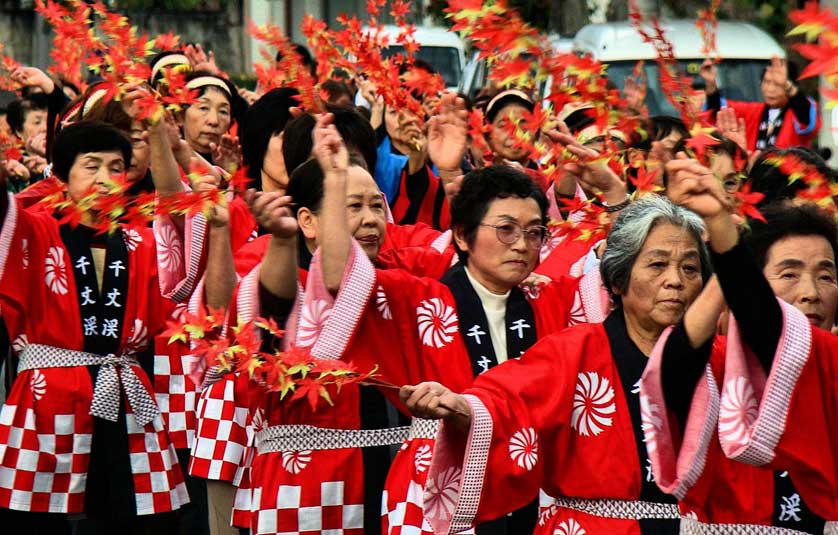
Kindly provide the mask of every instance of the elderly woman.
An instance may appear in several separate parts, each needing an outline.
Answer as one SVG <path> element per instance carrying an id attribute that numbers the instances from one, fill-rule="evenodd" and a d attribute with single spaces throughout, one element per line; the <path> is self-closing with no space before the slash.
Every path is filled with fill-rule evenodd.
<path id="1" fill-rule="evenodd" d="M 780 205 L 763 210 L 768 224 L 753 224 L 753 233 L 742 241 L 718 183 L 692 161 L 680 161 L 667 166 L 673 176 L 668 194 L 677 202 L 704 216 L 722 292 L 735 318 L 730 321 L 726 343 L 720 350 L 724 360 L 711 358 L 713 380 L 719 383 L 718 445 L 728 458 L 766 469 L 749 471 L 735 463 L 723 463 L 715 443 L 711 444 L 706 469 L 715 471 L 710 493 L 729 488 L 728 495 L 744 502 L 749 515 L 731 520 L 720 517 L 719 510 L 699 510 L 699 519 L 711 522 L 750 522 L 793 528 L 801 532 L 824 533 L 823 519 L 838 520 L 838 433 L 838 390 L 835 386 L 838 349 L 835 337 L 827 330 L 834 326 L 838 295 L 835 223 L 813 206 Z M 713 407 L 701 408 L 701 400 L 708 388 L 688 369 L 697 367 L 700 375 L 708 353 L 698 351 L 713 335 L 718 311 L 704 305 L 704 295 L 695 303 L 705 309 L 703 313 L 688 313 L 680 329 L 694 351 L 671 351 L 674 336 L 670 336 L 664 348 L 661 378 L 667 409 L 680 415 L 686 444 L 691 443 L 696 428 L 705 420 L 715 427 Z M 657 468 L 666 476 L 661 483 L 685 493 L 707 482 L 691 480 L 681 469 L 696 462 L 685 457 L 690 452 L 678 452 L 678 471 L 667 470 L 664 457 Z M 666 374 L 677 363 L 680 376 L 693 375 L 693 385 L 682 384 L 679 389 L 687 393 L 698 382 L 692 401 L 673 394 L 673 374 Z M 656 441 L 667 451 L 672 448 L 665 427 L 657 426 L 649 432 L 662 438 Z M 654 382 L 647 378 L 643 385 L 653 402 L 659 402 Z M 767 513 L 759 519 L 754 495 L 770 499 L 770 503 L 761 505 Z M 785 477 L 775 476 L 771 469 L 787 473 Z M 699 464 L 705 464 L 699 449 Z M 772 533 L 765 526 L 760 533 Z"/>
<path id="2" fill-rule="evenodd" d="M 524 173 L 506 166 L 489 167 L 468 173 L 453 203 L 451 216 L 460 264 L 447 271 L 440 281 L 396 269 L 375 269 L 369 258 L 381 245 L 383 219 L 382 198 L 368 173 L 349 159 L 348 151 L 330 117 L 323 117 L 314 131 L 315 151 L 323 178 L 306 181 L 323 190 L 316 207 L 298 209 L 298 219 L 308 242 L 318 242 L 306 279 L 305 299 L 297 322 L 287 325 L 288 339 L 316 354 L 351 362 L 358 370 L 378 369 L 378 379 L 399 385 L 431 380 L 443 381 L 457 391 L 467 388 L 475 376 L 505 360 L 517 358 L 540 338 L 565 328 L 572 320 L 583 321 L 586 315 L 602 318 L 603 303 L 596 274 L 582 281 L 566 277 L 526 292 L 519 287 L 535 266 L 545 233 L 546 198 Z M 342 481 L 340 501 L 356 513 L 366 501 L 364 491 L 372 487 L 359 476 L 362 459 L 357 443 L 347 443 L 345 429 L 354 429 L 367 438 L 361 443 L 365 449 L 403 443 L 387 478 L 385 499 L 378 493 L 372 510 L 377 517 L 384 505 L 383 530 L 422 531 L 423 517 L 420 497 L 433 447 L 436 422 L 416 422 L 410 434 L 358 428 L 357 391 L 344 388 L 336 401 L 336 409 L 311 415 L 306 407 L 301 411 L 284 410 L 284 418 L 270 421 L 276 432 L 293 433 L 299 453 L 311 451 L 311 469 L 299 478 L 305 500 L 300 505 L 301 515 L 317 514 L 312 499 L 320 500 L 321 481 Z M 538 516 L 535 502 L 519 519 L 527 528 L 516 522 L 499 528 L 512 534 L 531 532 Z M 314 169 L 306 163 L 293 173 L 289 194 L 296 180 Z M 283 444 L 262 441 L 261 451 L 289 449 Z M 263 490 L 261 508 L 270 509 L 275 495 Z M 317 434 L 288 424 L 304 421 L 318 428 Z M 398 402 L 394 390 L 384 388 L 383 393 Z M 533 502 L 534 495 L 517 507 Z M 300 188 L 300 195 L 314 188 Z"/>
<path id="3" fill-rule="evenodd" d="M 637 385 L 656 340 L 666 327 L 679 321 L 709 275 L 709 259 L 701 238 L 704 227 L 699 217 L 657 196 L 648 196 L 625 209 L 613 226 L 600 268 L 605 283 L 617 305 L 604 323 L 580 325 L 544 338 L 522 356 L 478 377 L 471 388 L 459 395 L 435 382 L 403 387 L 400 396 L 416 416 L 444 419 L 429 472 L 424 511 L 435 533 L 456 533 L 521 506 L 538 494 L 539 487 L 556 500 L 542 513 L 536 532 L 566 534 L 595 533 L 638 533 L 639 524 L 653 528 L 655 533 L 678 533 L 678 511 L 673 498 L 660 492 L 649 477 Z"/>

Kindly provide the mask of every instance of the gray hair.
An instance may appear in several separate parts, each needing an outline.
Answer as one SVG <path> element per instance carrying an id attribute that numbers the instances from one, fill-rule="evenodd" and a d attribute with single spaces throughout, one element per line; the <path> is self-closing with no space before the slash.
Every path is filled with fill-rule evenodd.
<path id="1" fill-rule="evenodd" d="M 607 245 L 601 259 L 600 267 L 603 283 L 616 302 L 620 300 L 616 292 L 624 293 L 628 288 L 632 268 L 651 230 L 660 223 L 668 223 L 686 230 L 696 241 L 699 251 L 702 276 L 705 282 L 713 272 L 707 248 L 702 238 L 705 226 L 701 218 L 693 212 L 672 203 L 665 197 L 650 194 L 631 204 L 621 212 L 611 229 L 607 238 Z"/>

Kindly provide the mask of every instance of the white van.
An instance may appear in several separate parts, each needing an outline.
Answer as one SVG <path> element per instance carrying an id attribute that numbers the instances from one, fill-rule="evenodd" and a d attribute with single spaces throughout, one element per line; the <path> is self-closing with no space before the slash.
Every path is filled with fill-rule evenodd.
<path id="1" fill-rule="evenodd" d="M 651 115 L 677 115 L 674 108 L 661 91 L 656 60 L 657 55 L 652 45 L 645 42 L 628 21 L 588 25 L 579 30 L 573 41 L 573 52 L 587 55 L 607 65 L 608 77 L 621 89 L 627 76 L 631 75 L 638 61 L 643 60 L 648 85 L 646 103 Z M 729 21 L 719 21 L 716 37 L 717 53 L 722 59 L 718 69 L 719 85 L 725 97 L 733 100 L 762 101 L 760 88 L 762 71 L 773 56 L 785 57 L 785 51 L 770 35 L 749 23 Z M 660 22 L 684 73 L 697 78 L 703 59 L 701 34 L 694 20 L 665 20 Z"/>
<path id="2" fill-rule="evenodd" d="M 417 26 L 414 37 L 420 47 L 416 57 L 429 63 L 444 79 L 447 87 L 451 90 L 455 90 L 459 87 L 465 65 L 465 47 L 463 42 L 456 33 L 447 31 L 445 28 Z M 395 39 L 401 31 L 400 27 L 393 25 L 383 26 L 383 33 L 389 37 L 389 46 L 383 52 L 387 56 L 405 52 L 403 46 L 396 43 Z"/>

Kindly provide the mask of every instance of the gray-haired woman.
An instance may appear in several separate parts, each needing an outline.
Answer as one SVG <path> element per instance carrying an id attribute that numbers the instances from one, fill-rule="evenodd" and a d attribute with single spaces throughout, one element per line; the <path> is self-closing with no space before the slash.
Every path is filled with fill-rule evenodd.
<path id="1" fill-rule="evenodd" d="M 660 197 L 650 195 L 625 209 L 613 226 L 601 264 L 603 278 L 617 305 L 603 324 L 579 325 L 541 340 L 518 360 L 510 361 L 478 377 L 473 386 L 460 396 L 434 382 L 402 388 L 402 399 L 417 417 L 445 419 L 436 445 L 425 494 L 425 513 L 436 533 L 455 533 L 508 512 L 532 500 L 540 488 L 553 498 L 543 505 L 537 533 L 553 534 L 610 533 L 637 533 L 639 523 L 658 533 L 678 533 L 678 511 L 674 498 L 660 493 L 650 475 L 641 422 L 643 407 L 636 392 L 648 356 L 662 331 L 679 320 L 710 274 L 708 255 L 701 238 L 705 226 L 698 217 Z"/>

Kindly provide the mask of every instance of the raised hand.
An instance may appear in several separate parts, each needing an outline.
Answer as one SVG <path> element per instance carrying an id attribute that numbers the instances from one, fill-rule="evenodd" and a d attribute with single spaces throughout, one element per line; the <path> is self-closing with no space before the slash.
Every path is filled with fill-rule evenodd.
<path id="1" fill-rule="evenodd" d="M 22 159 L 23 165 L 32 173 L 42 173 L 48 164 L 46 158 L 36 155 L 24 155 Z"/>
<path id="2" fill-rule="evenodd" d="M 705 220 L 731 214 L 731 207 L 721 183 L 710 169 L 694 159 L 690 159 L 681 151 L 675 158 L 667 163 L 665 167 L 668 179 L 666 193 L 672 202 L 687 208 L 699 215 Z"/>
<path id="3" fill-rule="evenodd" d="M 323 171 L 326 176 L 345 175 L 349 166 L 349 156 L 348 151 L 342 138 L 333 123 L 334 118 L 332 114 L 322 114 L 318 116 L 313 133 L 313 152 Z"/>
<path id="4" fill-rule="evenodd" d="M 564 171 L 573 176 L 582 187 L 588 191 L 597 190 L 602 192 L 606 203 L 613 205 L 621 203 L 626 199 L 627 191 L 624 180 L 614 172 L 604 159 L 596 159 L 601 155 L 596 151 L 582 145 L 571 135 L 567 133 L 553 131 L 550 135 L 555 142 L 563 144 L 570 153 L 578 157 L 580 161 L 564 164 Z"/>
<path id="5" fill-rule="evenodd" d="M 189 60 L 192 67 L 193 71 L 203 71 L 218 76 L 223 75 L 215 60 L 213 51 L 205 52 L 200 44 L 194 45 L 188 45 L 184 50 L 184 54 Z"/>
<path id="6" fill-rule="evenodd" d="M 41 132 L 27 139 L 25 146 L 26 152 L 30 154 L 42 157 L 46 156 L 46 132 Z"/>
<path id="7" fill-rule="evenodd" d="M 24 180 L 29 180 L 31 175 L 29 169 L 23 164 L 16 160 L 11 159 L 4 161 L 0 167 L 4 176 L 14 177 L 18 177 Z M 6 191 L 4 187 L 2 191 Z"/>
<path id="8" fill-rule="evenodd" d="M 190 186 L 193 191 L 206 191 L 213 188 L 219 188 L 222 183 L 222 177 L 220 172 L 199 156 L 193 156 L 190 160 L 189 170 L 199 169 L 200 176 L 195 177 L 195 173 L 189 173 Z"/>
<path id="9" fill-rule="evenodd" d="M 278 192 L 258 192 L 252 189 L 246 192 L 245 200 L 259 225 L 269 231 L 273 236 L 283 239 L 295 237 L 297 233 L 298 225 L 291 209 L 293 205 L 291 197 L 283 195 Z"/>
<path id="10" fill-rule="evenodd" d="M 357 80 L 358 87 L 362 97 L 372 106 L 378 101 L 382 99 L 376 95 L 377 88 L 374 82 L 364 78 L 361 78 Z"/>
<path id="11" fill-rule="evenodd" d="M 245 88 L 236 88 L 239 94 L 249 105 L 253 105 L 261 96 L 260 94 L 254 91 L 249 90 Z"/>
<path id="12" fill-rule="evenodd" d="M 463 99 L 452 92 L 443 96 L 440 102 L 440 111 L 431 118 L 428 124 L 428 154 L 431 160 L 441 172 L 446 171 L 454 171 L 459 172 L 461 163 L 467 149 L 467 126 L 468 116 Z"/>
<path id="13" fill-rule="evenodd" d="M 220 144 L 211 143 L 210 145 L 214 162 L 230 174 L 234 174 L 241 164 L 242 152 L 239 138 L 228 134 L 224 134 L 221 139 Z"/>
<path id="14" fill-rule="evenodd" d="M 717 112 L 717 129 L 726 137 L 737 144 L 743 151 L 747 152 L 746 125 L 744 118 L 737 118 L 735 111 L 731 108 L 725 107 Z"/>
<path id="15" fill-rule="evenodd" d="M 48 75 L 38 68 L 32 67 L 21 66 L 12 70 L 10 74 L 11 78 L 18 83 L 24 86 L 39 87 L 47 94 L 51 94 L 55 87 L 55 83 Z"/>
<path id="16" fill-rule="evenodd" d="M 777 56 L 773 56 L 766 72 L 766 80 L 770 81 L 785 89 L 788 82 L 788 69 L 786 60 Z"/>

